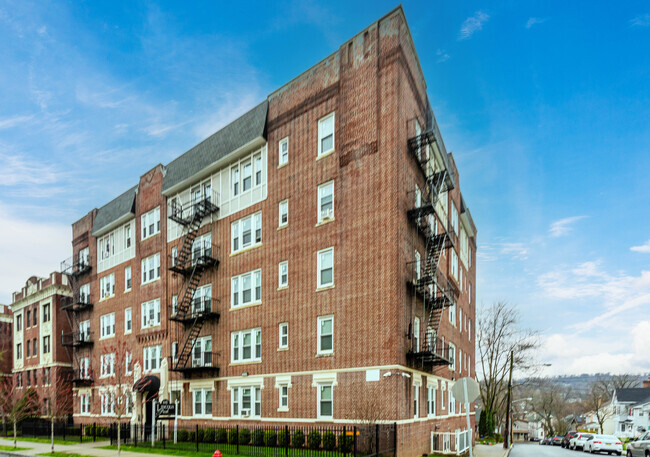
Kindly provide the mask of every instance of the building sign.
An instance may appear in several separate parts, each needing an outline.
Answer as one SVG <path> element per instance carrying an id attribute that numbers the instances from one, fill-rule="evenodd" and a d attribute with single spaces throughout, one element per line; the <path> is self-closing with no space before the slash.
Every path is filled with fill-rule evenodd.
<path id="1" fill-rule="evenodd" d="M 176 404 L 171 403 L 167 400 L 163 400 L 156 404 L 156 418 L 167 418 L 165 417 L 173 418 L 176 414 Z"/>

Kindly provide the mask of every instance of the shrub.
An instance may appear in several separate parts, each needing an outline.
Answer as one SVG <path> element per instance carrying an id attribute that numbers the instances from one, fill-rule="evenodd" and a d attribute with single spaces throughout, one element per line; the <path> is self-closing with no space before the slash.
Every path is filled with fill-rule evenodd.
<path id="1" fill-rule="evenodd" d="M 98 427 L 98 432 L 97 434 L 102 437 L 109 437 L 110 427 L 106 426 L 102 426 Z"/>
<path id="2" fill-rule="evenodd" d="M 292 446 L 296 448 L 301 448 L 304 444 L 305 440 L 305 436 L 303 432 L 301 430 L 297 430 L 293 433 L 292 440 Z"/>
<path id="3" fill-rule="evenodd" d="M 290 441 L 290 436 L 288 431 L 286 430 L 282 430 L 277 434 L 277 438 L 278 446 L 281 447 L 287 447 Z"/>
<path id="4" fill-rule="evenodd" d="M 257 429 L 259 430 L 254 430 L 252 434 L 252 444 L 256 446 L 264 446 L 264 432 L 265 431 Z"/>
<path id="5" fill-rule="evenodd" d="M 216 430 L 215 435 L 215 442 L 220 444 L 224 444 L 228 442 L 228 433 L 225 429 L 221 428 Z"/>
<path id="6" fill-rule="evenodd" d="M 333 451 L 336 446 L 336 437 L 333 431 L 327 431 L 323 433 L 322 441 L 323 443 L 323 448 L 328 451 Z"/>
<path id="7" fill-rule="evenodd" d="M 91 425 L 86 425 L 84 428 L 84 434 L 87 436 L 92 436 L 93 430 L 92 431 L 93 426 Z"/>
<path id="8" fill-rule="evenodd" d="M 339 451 L 345 453 L 349 452 L 352 450 L 354 437 L 349 435 L 345 435 L 344 433 L 340 433 L 338 441 Z"/>
<path id="9" fill-rule="evenodd" d="M 206 429 L 204 433 L 204 442 L 209 443 L 214 443 L 215 441 L 215 430 L 213 429 Z"/>
<path id="10" fill-rule="evenodd" d="M 198 441 L 201 442 L 206 442 L 204 441 L 205 437 L 205 430 L 201 428 L 200 427 L 197 431 L 198 435 Z"/>
<path id="11" fill-rule="evenodd" d="M 236 444 L 237 442 L 237 429 L 235 428 L 233 428 L 228 431 L 228 443 L 231 444 Z"/>
<path id="12" fill-rule="evenodd" d="M 196 432 L 194 431 L 189 431 L 188 434 L 188 442 L 195 442 L 196 440 Z"/>
<path id="13" fill-rule="evenodd" d="M 240 445 L 245 445 L 249 443 L 251 438 L 251 434 L 249 429 L 241 429 L 239 433 L 239 438 L 238 440 Z"/>
<path id="14" fill-rule="evenodd" d="M 177 440 L 183 442 L 188 441 L 188 431 L 184 429 L 179 429 L 177 432 Z"/>
<path id="15" fill-rule="evenodd" d="M 320 448 L 321 440 L 321 435 L 318 431 L 314 430 L 313 430 L 308 433 L 307 437 L 307 441 L 309 449 L 316 450 Z"/>
<path id="16" fill-rule="evenodd" d="M 272 430 L 268 430 L 264 435 L 264 441 L 266 446 L 269 447 L 275 447 L 277 443 L 277 433 Z"/>

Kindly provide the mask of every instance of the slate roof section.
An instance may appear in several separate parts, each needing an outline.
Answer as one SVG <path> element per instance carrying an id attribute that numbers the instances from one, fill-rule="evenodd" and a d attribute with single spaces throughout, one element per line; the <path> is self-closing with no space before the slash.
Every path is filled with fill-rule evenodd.
<path id="1" fill-rule="evenodd" d="M 105 205 L 98 209 L 94 222 L 92 231 L 93 235 L 128 213 L 134 213 L 134 209 L 136 190 L 137 186 L 134 186 L 122 194 Z"/>
<path id="2" fill-rule="evenodd" d="M 191 177 L 230 153 L 256 139 L 266 135 L 266 124 L 268 109 L 268 100 L 265 101 L 221 129 L 168 164 L 162 187 L 163 192 Z"/>
<path id="3" fill-rule="evenodd" d="M 617 388 L 616 391 L 616 397 L 619 402 L 629 402 L 636 403 L 644 401 L 650 398 L 650 388 Z"/>

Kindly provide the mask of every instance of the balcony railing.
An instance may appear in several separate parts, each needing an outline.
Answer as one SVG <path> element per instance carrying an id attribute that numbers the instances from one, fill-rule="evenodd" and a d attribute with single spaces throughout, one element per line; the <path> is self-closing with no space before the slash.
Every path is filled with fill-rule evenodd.
<path id="1" fill-rule="evenodd" d="M 436 268 L 435 270 L 427 265 L 425 259 L 419 262 L 413 261 L 407 263 L 408 278 L 407 283 L 413 292 L 423 300 L 427 306 L 438 307 L 442 307 L 451 305 L 455 303 L 458 297 L 458 290 L 454 283 L 448 279 L 446 275 L 441 270 Z"/>
<path id="2" fill-rule="evenodd" d="M 194 373 L 207 372 L 218 375 L 219 371 L 219 367 L 217 365 L 217 352 L 210 352 L 202 351 L 199 353 L 193 351 L 185 366 L 177 366 L 177 360 L 171 357 L 170 356 L 169 365 L 171 370 L 183 373 Z"/>
<path id="3" fill-rule="evenodd" d="M 81 258 L 77 255 L 65 260 L 61 264 L 61 272 L 72 276 L 77 277 L 90 271 L 91 269 L 91 259 L 90 255 L 81 257 Z"/>
<path id="4" fill-rule="evenodd" d="M 424 331 L 417 337 L 412 338 L 412 345 L 411 349 L 406 355 L 411 361 L 415 361 L 423 365 L 427 365 L 431 366 L 438 365 L 449 365 L 454 363 L 454 354 L 450 347 L 449 343 L 437 336 L 435 332 L 429 331 Z"/>
<path id="5" fill-rule="evenodd" d="M 184 323 L 190 323 L 197 319 L 202 320 L 219 319 L 220 315 L 219 311 L 220 300 L 213 297 L 205 297 L 201 296 L 193 299 L 187 312 L 183 314 L 171 306 L 170 319 L 171 320 Z"/>
<path id="6" fill-rule="evenodd" d="M 63 346 L 78 347 L 88 346 L 93 344 L 93 336 L 94 332 L 88 331 L 76 331 L 78 332 L 62 333 L 61 338 L 61 343 Z"/>
<path id="7" fill-rule="evenodd" d="M 212 243 L 207 246 L 203 245 L 195 247 L 192 247 L 190 258 L 183 264 L 179 261 L 178 256 L 168 255 L 168 269 L 186 276 L 192 273 L 195 268 L 203 270 L 218 266 L 220 259 L 220 246 Z"/>
<path id="8" fill-rule="evenodd" d="M 94 377 L 92 372 L 93 371 L 89 370 L 76 369 L 72 371 L 71 377 L 73 382 L 78 385 L 88 385 L 94 383 Z"/>
<path id="9" fill-rule="evenodd" d="M 171 200 L 168 211 L 168 217 L 173 221 L 184 226 L 187 226 L 198 220 L 200 222 L 205 217 L 218 211 L 219 209 L 219 194 L 215 191 L 211 191 L 208 195 L 204 195 L 200 198 L 190 202 L 184 203 L 175 200 Z"/>
<path id="10" fill-rule="evenodd" d="M 92 295 L 78 292 L 73 295 L 74 296 L 68 298 L 67 302 L 62 307 L 63 310 L 71 311 L 76 312 L 81 312 L 86 310 L 92 308 L 93 304 Z"/>

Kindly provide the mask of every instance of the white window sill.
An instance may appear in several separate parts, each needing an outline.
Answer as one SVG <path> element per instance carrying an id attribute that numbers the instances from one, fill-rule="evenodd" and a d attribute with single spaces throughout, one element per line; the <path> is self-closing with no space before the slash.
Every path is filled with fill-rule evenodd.
<path id="1" fill-rule="evenodd" d="M 278 352 L 283 351 L 288 351 L 289 348 L 287 347 L 281 347 L 277 349 Z"/>
<path id="2" fill-rule="evenodd" d="M 239 305 L 235 307 L 231 307 L 229 310 L 229 311 L 233 311 L 259 306 L 263 305 L 261 301 L 258 302 L 256 302 L 249 304 L 243 305 Z"/>
<path id="3" fill-rule="evenodd" d="M 314 421 L 317 422 L 323 423 L 327 422 L 331 422 L 330 423 L 334 421 L 333 417 L 319 417 Z"/>
<path id="4" fill-rule="evenodd" d="M 228 365 L 231 366 L 236 366 L 252 364 L 260 364 L 263 362 L 260 360 L 256 360 L 252 361 L 242 361 L 232 362 Z"/>
<path id="5" fill-rule="evenodd" d="M 331 150 L 318 154 L 316 161 L 317 159 L 317 161 L 327 157 L 331 155 L 335 152 L 335 149 L 331 149 Z"/>
<path id="6" fill-rule="evenodd" d="M 101 336 L 99 340 L 101 341 L 104 340 L 110 339 L 115 337 L 115 334 L 111 335 L 105 336 Z"/>
<path id="7" fill-rule="evenodd" d="M 277 289 L 278 291 L 288 289 L 289 286 L 287 285 L 282 285 L 284 286 L 279 286 Z"/>
<path id="8" fill-rule="evenodd" d="M 277 230 L 279 231 L 280 230 L 284 229 L 288 227 L 288 223 L 286 223 L 286 224 L 278 226 Z"/>
<path id="9" fill-rule="evenodd" d="M 314 226 L 317 227 L 321 226 L 335 221 L 335 217 L 333 217 L 331 218 L 326 219 L 316 222 L 318 223 Z"/>
<path id="10" fill-rule="evenodd" d="M 283 163 L 282 163 L 278 165 L 277 169 L 279 169 L 284 167 L 288 165 L 288 161 Z"/>
<path id="11" fill-rule="evenodd" d="M 315 357 L 319 358 L 324 357 L 330 357 L 334 356 L 333 350 L 332 352 L 321 353 L 317 353 Z"/>
<path id="12" fill-rule="evenodd" d="M 146 282 L 141 282 L 141 286 L 142 286 L 154 283 L 158 281 L 160 281 L 161 277 L 150 280 Z"/>
<path id="13" fill-rule="evenodd" d="M 276 410 L 279 412 L 288 412 L 289 410 L 289 408 L 287 407 L 280 407 Z"/>
<path id="14" fill-rule="evenodd" d="M 257 248 L 261 247 L 263 243 L 261 242 L 256 244 L 239 250 L 231 253 L 229 256 L 232 257 Z"/>
<path id="15" fill-rule="evenodd" d="M 329 284 L 331 285 L 326 285 L 317 287 L 316 292 L 332 289 L 336 286 L 333 284 Z"/>

